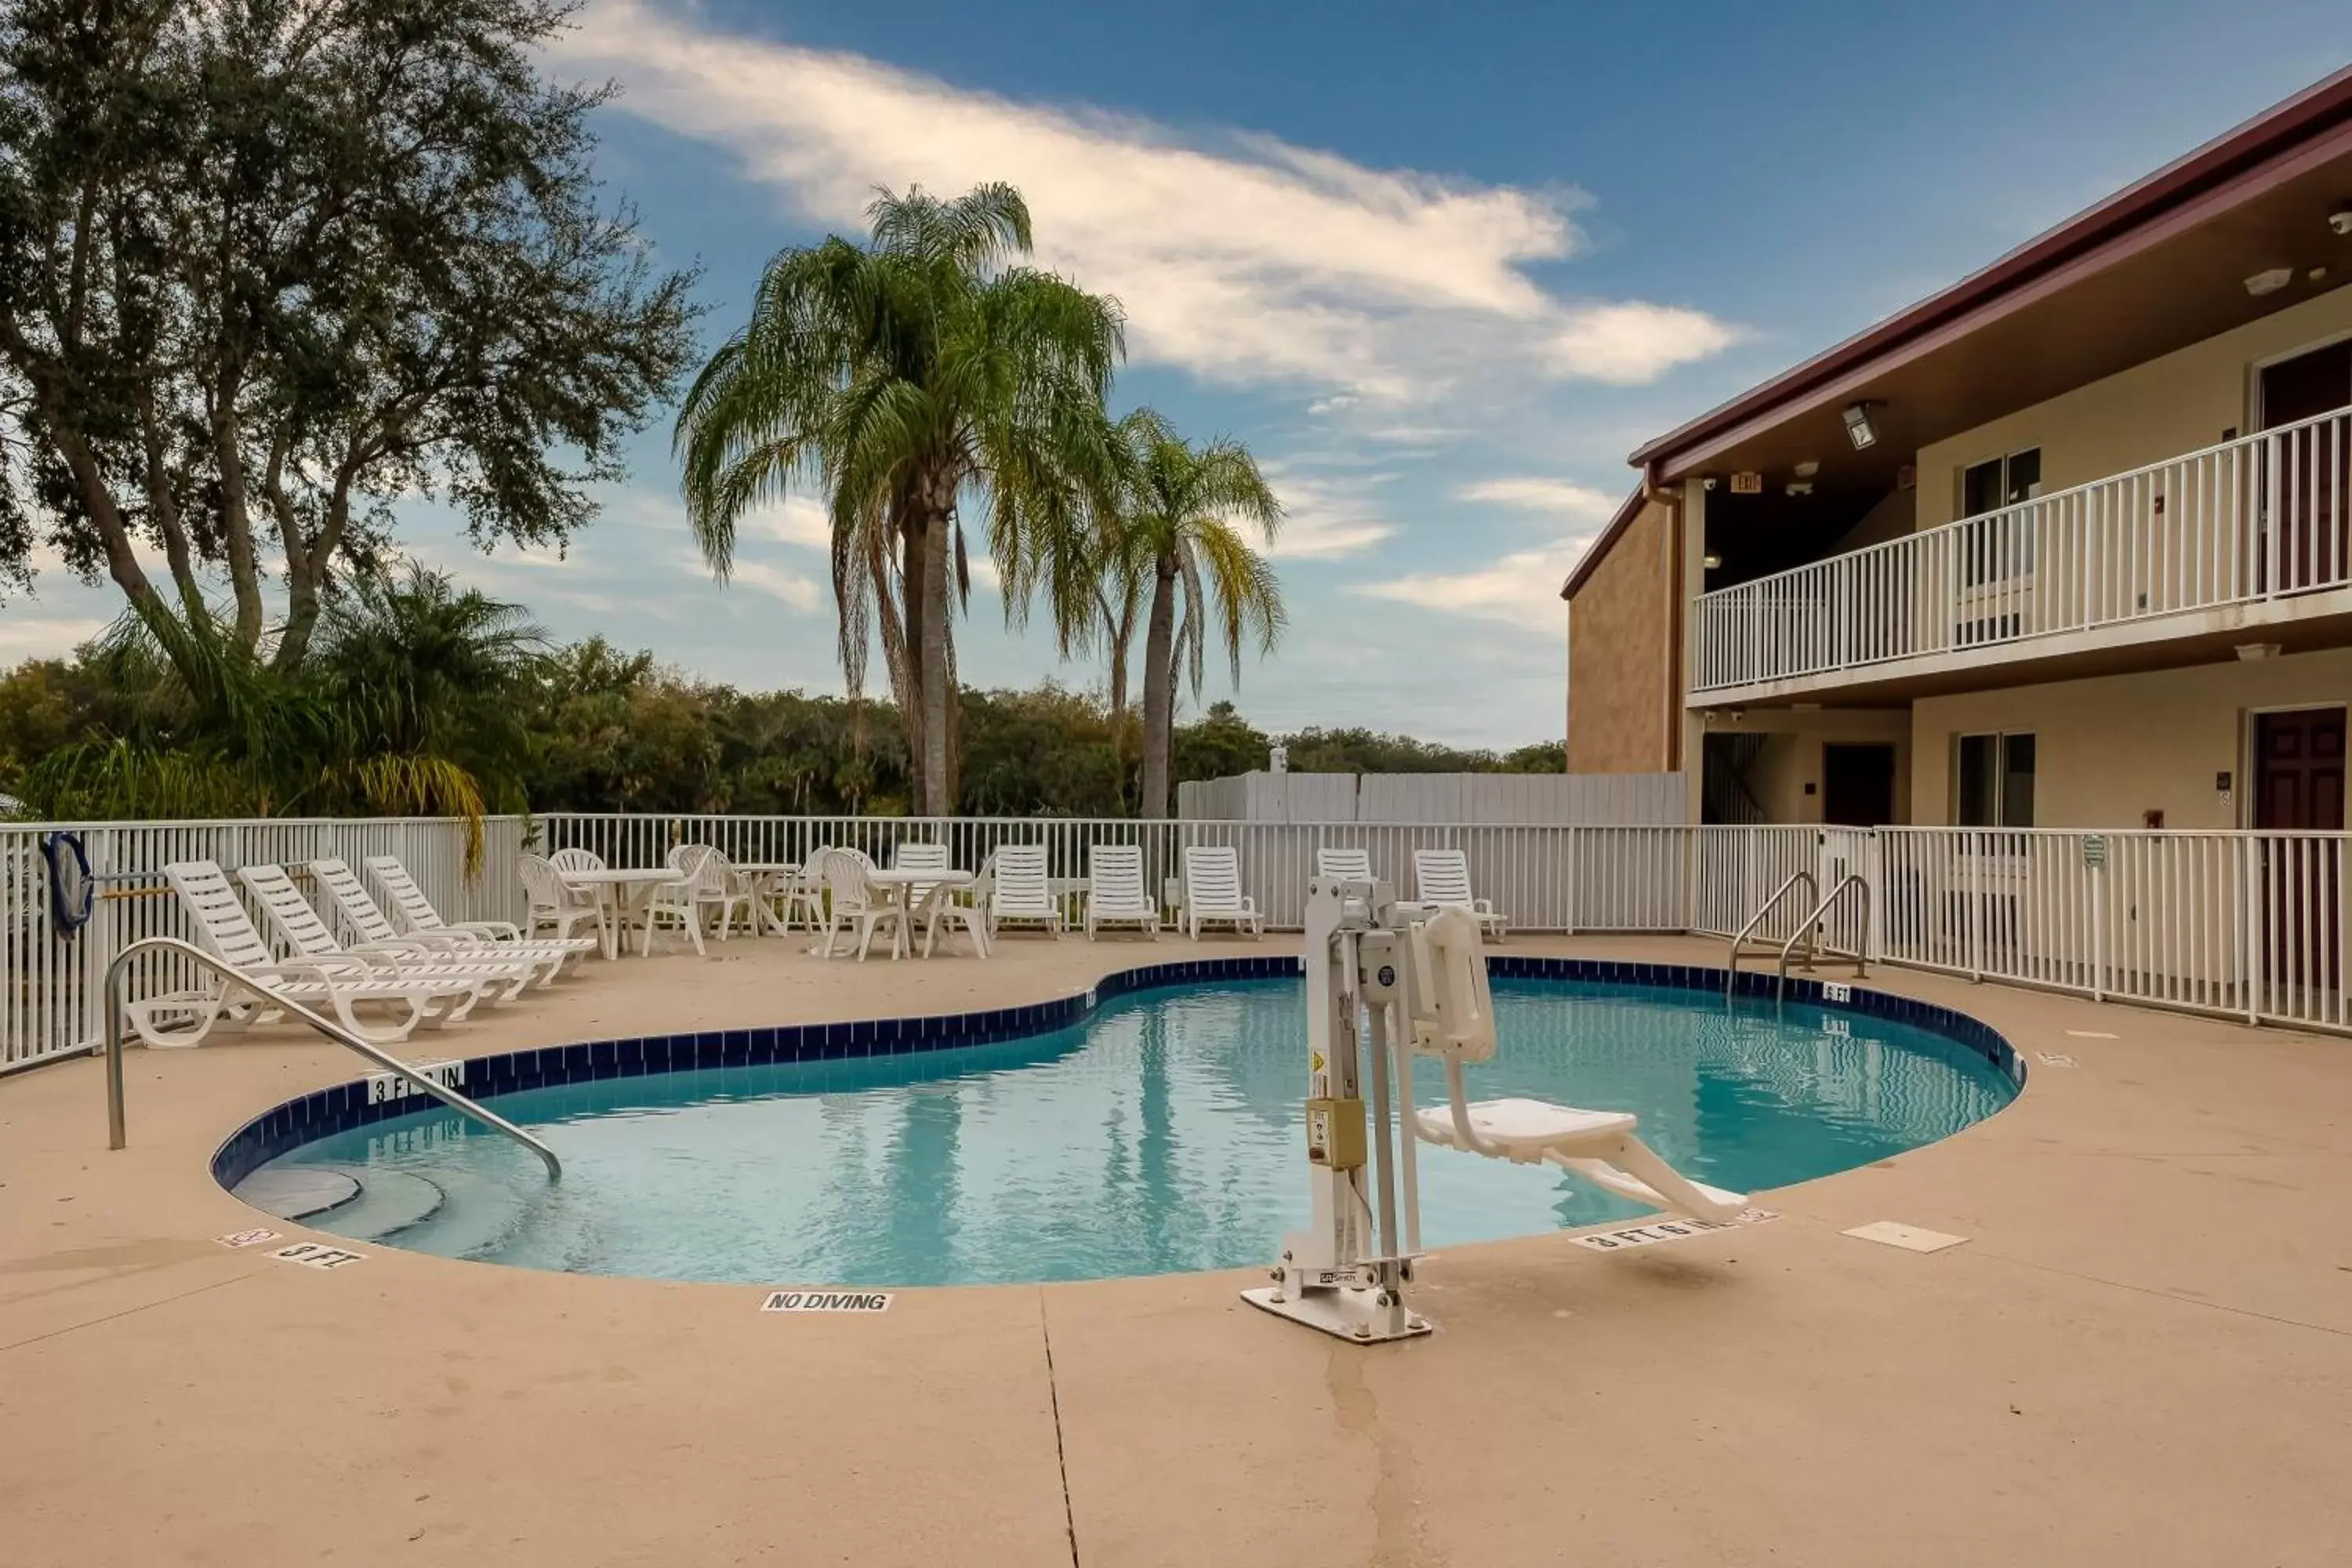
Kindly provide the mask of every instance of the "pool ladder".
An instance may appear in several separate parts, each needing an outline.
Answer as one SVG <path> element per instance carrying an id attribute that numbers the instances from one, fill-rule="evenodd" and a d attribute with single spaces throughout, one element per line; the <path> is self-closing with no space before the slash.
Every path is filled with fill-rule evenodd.
<path id="1" fill-rule="evenodd" d="M 1817 880 L 1809 870 L 1793 872 L 1752 915 L 1731 942 L 1727 961 L 1726 998 L 1732 996 L 1740 957 L 1752 951 L 1755 956 L 1777 956 L 1776 996 L 1784 994 L 1789 967 L 1798 947 L 1803 945 L 1802 967 L 1811 972 L 1818 957 L 1826 955 L 1853 962 L 1855 978 L 1866 978 L 1865 960 L 1858 943 L 1855 951 L 1847 952 L 1823 945 L 1819 939 L 1829 914 L 1850 890 L 1859 892 L 1863 928 L 1867 930 L 1870 889 L 1866 879 L 1858 873 L 1848 873 L 1838 880 L 1826 897 L 1820 895 Z M 1750 951 L 1747 946 L 1748 939 L 1795 889 L 1801 886 L 1811 897 L 1811 905 L 1790 936 L 1775 949 L 1769 942 Z"/>
<path id="2" fill-rule="evenodd" d="M 295 1016 L 313 1028 L 465 1116 L 524 1145 L 542 1161 L 551 1182 L 560 1179 L 562 1168 L 557 1155 L 541 1141 L 456 1089 L 450 1089 L 301 1004 L 274 992 L 264 983 L 215 955 L 180 939 L 158 936 L 140 940 L 122 948 L 110 962 L 103 977 L 104 1039 L 110 1151 L 127 1147 L 122 1058 L 124 1026 L 121 977 L 130 959 L 147 952 L 168 952 L 247 989 L 272 1006 Z"/>

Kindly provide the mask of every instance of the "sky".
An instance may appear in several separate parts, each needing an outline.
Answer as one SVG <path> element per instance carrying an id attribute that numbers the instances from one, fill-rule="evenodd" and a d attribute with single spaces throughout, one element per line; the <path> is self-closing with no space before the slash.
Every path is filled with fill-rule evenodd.
<path id="1" fill-rule="evenodd" d="M 984 179 L 1013 182 L 1031 205 L 1040 262 L 1122 302 L 1129 326 L 1113 409 L 1153 405 L 1192 437 L 1232 436 L 1258 456 L 1286 510 L 1273 547 L 1291 624 L 1273 656 L 1246 658 L 1237 692 L 1214 665 L 1200 703 L 1233 696 L 1265 729 L 1364 725 L 1453 743 L 1512 747 L 1563 733 L 1566 655 L 1560 580 L 1633 483 L 1633 447 L 1922 296 L 2352 58 L 2340 3 L 1793 4 L 1228 4 L 1087 5 L 1003 0 L 832 4 L 591 0 L 546 61 L 551 73 L 620 88 L 596 121 L 606 195 L 634 204 L 659 261 L 700 269 L 706 348 L 739 326 L 762 265 L 780 248 L 861 232 L 877 185 L 956 194 Z M 603 635 L 694 674 L 749 687 L 840 690 L 819 501 L 802 496 L 747 522 L 731 581 L 713 583 L 683 523 L 666 408 L 636 444 L 629 481 L 600 492 L 601 517 L 563 552 L 473 552 L 446 511 L 405 508 L 399 538 L 415 558 L 527 607 L 557 638 Z M 1039 629 L 1012 629 L 984 563 L 958 647 L 967 681 L 1102 686 L 1097 663 L 1060 664 Z M 120 609 L 112 585 L 84 587 L 54 563 L 0 609 L 0 662 L 67 650 Z"/>

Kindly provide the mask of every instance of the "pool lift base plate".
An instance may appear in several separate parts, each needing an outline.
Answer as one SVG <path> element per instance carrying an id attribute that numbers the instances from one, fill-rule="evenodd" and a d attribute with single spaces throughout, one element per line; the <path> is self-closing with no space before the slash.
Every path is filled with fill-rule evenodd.
<path id="1" fill-rule="evenodd" d="M 1378 1343 L 1430 1334 L 1433 1326 L 1429 1320 L 1400 1303 L 1387 1306 L 1378 1304 L 1384 1292 L 1370 1289 L 1343 1288 L 1296 1290 L 1278 1284 L 1242 1291 L 1242 1299 L 1261 1310 L 1353 1343 Z"/>

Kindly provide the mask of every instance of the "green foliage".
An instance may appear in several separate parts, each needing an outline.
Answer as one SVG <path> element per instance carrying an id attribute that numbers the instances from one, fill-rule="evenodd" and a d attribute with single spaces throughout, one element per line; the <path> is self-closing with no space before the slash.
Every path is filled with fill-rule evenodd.
<path id="1" fill-rule="evenodd" d="M 170 666 L 139 637 L 109 639 L 71 660 L 30 660 L 0 678 L 0 792 L 22 795 L 39 816 L 171 817 L 306 812 L 445 812 L 484 802 L 496 809 L 905 816 L 913 803 L 902 732 L 889 706 L 795 692 L 747 693 L 660 668 L 649 653 L 622 654 L 601 637 L 547 651 L 518 611 L 419 574 L 333 608 L 313 670 L 291 683 L 265 668 L 237 672 L 239 721 L 200 715 Z M 1133 814 L 1139 794 L 1134 755 L 1119 745 L 1125 721 L 1095 698 L 1049 684 L 1030 691 L 963 690 L 961 719 L 967 751 L 959 810 L 970 816 L 1116 817 Z M 1562 771 L 1558 742 L 1497 755 L 1352 729 L 1269 736 L 1223 700 L 1172 733 L 1177 778 L 1209 779 L 1265 767 L 1278 740 L 1297 771 Z M 363 730 L 386 742 L 372 751 L 361 742 Z"/>

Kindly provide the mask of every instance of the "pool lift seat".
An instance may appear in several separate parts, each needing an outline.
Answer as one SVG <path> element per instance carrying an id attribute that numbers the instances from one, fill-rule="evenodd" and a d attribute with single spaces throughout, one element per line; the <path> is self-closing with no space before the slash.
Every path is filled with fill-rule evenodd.
<path id="1" fill-rule="evenodd" d="M 1640 1140 L 1634 1113 L 1561 1106 L 1519 1097 L 1472 1101 L 1465 1095 L 1465 1067 L 1492 1060 L 1497 1047 L 1491 994 L 1477 924 L 1467 912 L 1447 906 L 1410 928 L 1407 940 L 1414 945 L 1411 972 L 1426 988 L 1412 1010 L 1410 1047 L 1415 1054 L 1440 1058 L 1444 1067 L 1449 1103 L 1416 1111 L 1412 1127 L 1422 1141 L 1515 1163 L 1551 1163 L 1618 1195 L 1674 1214 L 1718 1224 L 1735 1220 L 1748 1208 L 1748 1197 L 1684 1177 Z"/>

